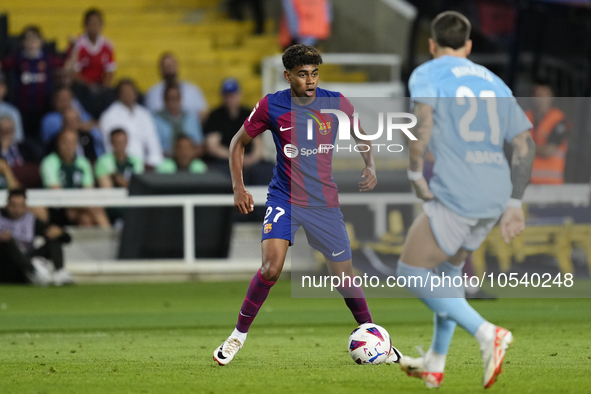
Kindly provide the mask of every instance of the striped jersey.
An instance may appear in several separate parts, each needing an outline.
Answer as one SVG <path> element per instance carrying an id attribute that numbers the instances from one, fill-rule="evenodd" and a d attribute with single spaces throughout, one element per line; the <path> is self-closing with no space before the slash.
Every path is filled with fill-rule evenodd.
<path id="1" fill-rule="evenodd" d="M 245 131 L 253 138 L 267 130 L 271 131 L 277 152 L 277 161 L 269 188 L 269 197 L 278 198 L 298 206 L 307 207 L 339 207 L 338 188 L 332 176 L 332 158 L 338 127 L 338 119 L 336 115 L 321 112 L 322 109 L 333 109 L 343 111 L 352 121 L 354 109 L 350 101 L 338 92 L 317 88 L 315 100 L 305 105 L 299 105 L 292 100 L 290 89 L 269 94 L 259 101 L 244 123 Z"/>

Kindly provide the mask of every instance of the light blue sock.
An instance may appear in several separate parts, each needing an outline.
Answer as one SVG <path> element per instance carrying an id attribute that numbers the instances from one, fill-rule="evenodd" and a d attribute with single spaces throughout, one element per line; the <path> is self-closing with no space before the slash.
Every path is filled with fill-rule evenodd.
<path id="1" fill-rule="evenodd" d="M 424 268 L 410 266 L 398 260 L 397 271 L 398 281 L 403 276 L 406 280 L 406 287 L 414 294 L 434 312 L 440 317 L 453 320 L 473 336 L 485 320 L 472 308 L 464 298 L 458 298 L 459 294 L 463 294 L 463 286 L 457 287 L 440 286 L 431 291 L 432 276 L 436 275 L 428 269 Z"/>
<path id="2" fill-rule="evenodd" d="M 457 323 L 453 320 L 442 316 L 434 312 L 434 329 L 433 338 L 431 346 L 431 349 L 437 353 L 443 355 L 447 355 Z M 441 276 L 444 274 L 451 277 L 462 276 L 462 271 L 463 263 L 459 266 L 452 265 L 448 262 L 445 262 L 434 269 L 436 275 Z"/>

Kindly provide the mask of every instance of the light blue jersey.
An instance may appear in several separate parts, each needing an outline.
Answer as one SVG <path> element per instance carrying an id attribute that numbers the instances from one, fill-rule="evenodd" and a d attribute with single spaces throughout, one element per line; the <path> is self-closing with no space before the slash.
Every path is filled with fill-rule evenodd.
<path id="1" fill-rule="evenodd" d="M 510 141 L 519 134 L 530 129 L 532 125 L 506 85 L 501 79 L 484 67 L 476 64 L 467 59 L 453 56 L 444 56 L 427 62 L 415 69 L 410 78 L 409 85 L 412 101 L 429 104 L 433 109 L 434 122 L 429 148 L 435 158 L 434 175 L 430 182 L 430 190 L 440 202 L 460 216 L 468 218 L 496 218 L 503 213 L 512 191 L 509 166 L 503 151 L 503 141 Z"/>

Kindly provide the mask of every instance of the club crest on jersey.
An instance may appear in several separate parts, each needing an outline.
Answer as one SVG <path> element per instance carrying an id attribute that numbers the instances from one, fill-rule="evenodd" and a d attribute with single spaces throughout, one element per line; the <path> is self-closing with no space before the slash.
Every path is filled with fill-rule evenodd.
<path id="1" fill-rule="evenodd" d="M 315 113 L 305 113 L 314 119 L 318 125 L 318 130 L 322 135 L 326 135 L 331 132 L 331 122 L 325 120 L 325 119 L 320 112 L 310 109 L 310 110 Z M 308 123 L 308 134 L 310 134 L 311 120 L 309 120 Z"/>
<path id="2" fill-rule="evenodd" d="M 265 234 L 269 234 L 267 233 L 271 232 L 272 228 L 272 223 L 268 223 L 264 225 L 263 233 L 264 232 Z"/>

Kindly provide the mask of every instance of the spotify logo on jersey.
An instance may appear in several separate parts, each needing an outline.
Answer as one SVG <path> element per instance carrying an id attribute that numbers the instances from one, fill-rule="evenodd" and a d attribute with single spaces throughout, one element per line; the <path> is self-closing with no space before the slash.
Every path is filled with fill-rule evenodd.
<path id="1" fill-rule="evenodd" d="M 294 158 L 298 156 L 298 149 L 295 145 L 291 144 L 286 144 L 283 149 L 285 155 L 289 158 Z"/>

